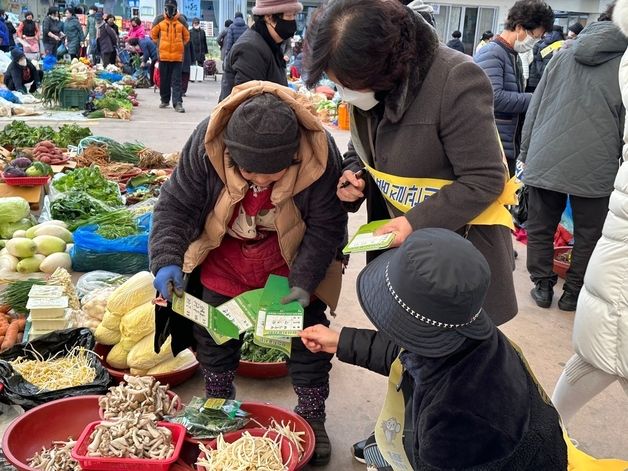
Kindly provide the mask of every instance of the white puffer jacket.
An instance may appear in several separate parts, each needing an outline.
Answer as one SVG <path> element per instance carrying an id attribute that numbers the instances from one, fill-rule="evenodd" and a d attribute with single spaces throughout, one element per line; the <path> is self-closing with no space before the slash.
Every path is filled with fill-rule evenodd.
<path id="1" fill-rule="evenodd" d="M 585 275 L 584 286 L 580 294 L 574 324 L 573 339 L 575 351 L 590 364 L 605 372 L 628 379 L 628 120 L 624 133 L 623 164 L 619 170 L 610 199 L 609 212 L 604 225 L 603 234 L 592 255 Z M 614 21 L 628 37 L 628 0 L 619 0 L 614 11 Z M 624 106 L 628 108 L 628 50 L 624 55 L 620 66 L 619 79 Z"/>

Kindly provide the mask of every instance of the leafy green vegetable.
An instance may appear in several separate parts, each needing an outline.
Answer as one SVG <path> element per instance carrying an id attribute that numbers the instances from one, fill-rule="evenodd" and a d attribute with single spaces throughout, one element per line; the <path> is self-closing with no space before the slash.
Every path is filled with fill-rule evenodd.
<path id="1" fill-rule="evenodd" d="M 33 147 L 40 142 L 45 140 L 49 140 L 53 142 L 59 147 L 65 148 L 69 145 L 78 145 L 81 139 L 92 135 L 91 131 L 88 127 L 84 127 L 74 124 L 63 124 L 56 133 L 50 126 L 34 127 L 29 126 L 23 121 L 13 121 L 0 132 L 0 145 L 4 146 L 10 145 L 15 148 L 26 147 Z"/>
<path id="2" fill-rule="evenodd" d="M 51 204 L 51 212 L 52 218 L 64 221 L 72 225 L 68 228 L 72 231 L 77 227 L 75 222 L 84 220 L 97 215 L 114 211 L 115 209 L 99 200 L 90 196 L 87 192 L 74 190 L 64 194 L 54 200 Z"/>
<path id="3" fill-rule="evenodd" d="M 0 304 L 8 304 L 16 313 L 24 314 L 28 312 L 26 305 L 28 301 L 28 295 L 33 285 L 44 285 L 46 281 L 35 279 L 29 279 L 27 280 L 10 282 L 2 293 L 0 293 Z"/>
<path id="4" fill-rule="evenodd" d="M 41 93 L 44 105 L 50 107 L 55 105 L 60 102 L 60 95 L 62 90 L 67 87 L 71 78 L 71 74 L 68 68 L 62 67 L 57 67 L 45 73 L 42 82 Z"/>
<path id="5" fill-rule="evenodd" d="M 247 361 L 258 363 L 267 363 L 283 362 L 287 360 L 287 356 L 283 353 L 276 349 L 260 347 L 254 343 L 254 336 L 252 332 L 245 332 L 243 339 L 243 343 L 241 351 L 241 359 Z"/>
<path id="6" fill-rule="evenodd" d="M 118 187 L 115 182 L 108 181 L 100 171 L 99 167 L 95 166 L 81 168 L 73 170 L 53 182 L 53 186 L 57 191 L 66 192 L 76 190 L 85 192 L 92 197 L 111 205 L 116 206 L 121 205 L 122 201 Z"/>
<path id="7" fill-rule="evenodd" d="M 138 234 L 141 232 L 134 215 L 128 210 L 123 208 L 101 213 L 85 218 L 80 219 L 72 222 L 69 229 L 89 225 L 98 225 L 97 233 L 102 236 L 108 239 L 114 239 Z"/>
<path id="8" fill-rule="evenodd" d="M 53 141 L 58 147 L 66 148 L 71 145 L 76 147 L 83 138 L 91 136 L 92 134 L 91 130 L 87 127 L 83 127 L 75 124 L 65 124 L 60 127 L 58 132 L 54 135 Z"/>
<path id="9" fill-rule="evenodd" d="M 131 163 L 135 165 L 139 165 L 139 153 L 146 148 L 142 143 L 126 143 L 120 144 L 116 142 L 109 142 L 107 146 L 110 160 L 116 162 Z"/>
<path id="10" fill-rule="evenodd" d="M 18 197 L 2 197 L 0 200 L 0 223 L 15 222 L 28 217 L 30 214 L 30 207 L 28 203 L 24 198 Z"/>

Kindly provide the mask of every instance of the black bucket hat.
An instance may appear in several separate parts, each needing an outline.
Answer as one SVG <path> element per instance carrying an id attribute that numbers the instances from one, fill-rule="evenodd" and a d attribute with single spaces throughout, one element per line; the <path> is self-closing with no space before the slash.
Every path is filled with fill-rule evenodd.
<path id="1" fill-rule="evenodd" d="M 444 357 L 455 352 L 467 338 L 483 340 L 492 336 L 496 330 L 494 325 L 482 307 L 490 282 L 490 269 L 485 258 L 469 241 L 449 230 L 432 228 L 419 230 L 411 234 L 400 248 L 386 252 L 367 265 L 360 274 L 357 281 L 358 298 L 365 313 L 377 328 L 399 346 L 413 353 L 432 358 Z"/>

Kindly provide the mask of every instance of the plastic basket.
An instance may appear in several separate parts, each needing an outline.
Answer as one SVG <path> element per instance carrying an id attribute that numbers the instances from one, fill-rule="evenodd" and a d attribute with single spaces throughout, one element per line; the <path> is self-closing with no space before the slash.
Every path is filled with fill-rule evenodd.
<path id="1" fill-rule="evenodd" d="M 80 89 L 66 88 L 61 91 L 60 96 L 60 104 L 62 108 L 75 108 L 84 109 L 85 105 L 89 98 L 89 90 L 85 89 Z"/>
<path id="2" fill-rule="evenodd" d="M 39 186 L 46 185 L 50 181 L 51 177 L 47 175 L 48 176 L 34 177 L 16 177 L 6 176 L 3 172 L 2 178 L 7 185 L 14 186 Z"/>
<path id="3" fill-rule="evenodd" d="M 184 426 L 165 422 L 158 422 L 158 425 L 169 429 L 172 433 L 172 439 L 174 443 L 174 450 L 173 455 L 169 458 L 164 460 L 119 458 L 87 457 L 87 449 L 92 432 L 102 421 L 97 421 L 89 424 L 85 429 L 77 441 L 77 443 L 72 451 L 72 456 L 79 464 L 82 470 L 115 471 L 166 471 L 178 460 L 186 431 Z"/>

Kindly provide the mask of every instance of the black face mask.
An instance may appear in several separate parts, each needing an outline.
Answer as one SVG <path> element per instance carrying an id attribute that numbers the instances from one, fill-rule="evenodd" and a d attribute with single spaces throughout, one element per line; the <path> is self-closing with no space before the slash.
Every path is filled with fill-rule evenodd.
<path id="1" fill-rule="evenodd" d="M 297 24 L 296 20 L 289 20 L 279 19 L 275 27 L 274 28 L 276 33 L 284 40 L 292 38 L 295 34 L 297 30 Z"/>
<path id="2" fill-rule="evenodd" d="M 173 6 L 166 6 L 165 11 L 167 17 L 170 18 L 174 17 L 175 16 L 177 12 L 177 8 Z"/>

